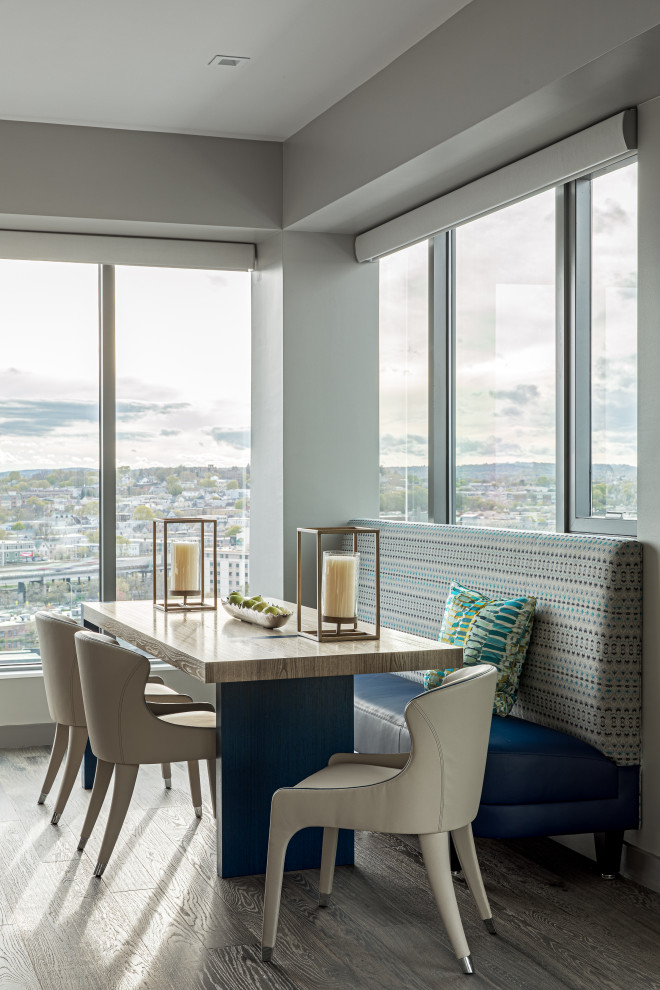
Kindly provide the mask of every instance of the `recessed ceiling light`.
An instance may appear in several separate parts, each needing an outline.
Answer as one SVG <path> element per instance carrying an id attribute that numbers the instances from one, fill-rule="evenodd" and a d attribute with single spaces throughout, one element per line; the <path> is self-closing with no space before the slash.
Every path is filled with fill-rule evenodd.
<path id="1" fill-rule="evenodd" d="M 250 60 L 249 57 L 233 56 L 216 54 L 209 62 L 208 65 L 214 65 L 228 67 L 237 67 Z"/>

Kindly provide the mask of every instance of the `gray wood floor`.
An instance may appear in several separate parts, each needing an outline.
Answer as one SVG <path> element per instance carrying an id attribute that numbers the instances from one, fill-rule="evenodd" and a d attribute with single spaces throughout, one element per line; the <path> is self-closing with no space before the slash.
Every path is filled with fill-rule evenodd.
<path id="1" fill-rule="evenodd" d="M 586 860 L 548 840 L 479 841 L 478 850 L 498 932 L 494 938 L 481 925 L 465 885 L 455 884 L 476 971 L 474 978 L 460 975 L 432 899 L 415 839 L 358 833 L 356 866 L 338 868 L 331 907 L 321 911 L 316 906 L 318 871 L 286 875 L 275 964 L 261 964 L 259 950 L 263 879 L 218 880 L 214 866 L 215 825 L 208 814 L 198 823 L 192 812 L 184 769 L 174 766 L 174 789 L 164 791 L 158 768 L 142 768 L 125 828 L 103 880 L 91 878 L 103 819 L 82 855 L 75 848 L 89 795 L 76 786 L 58 828 L 49 825 L 54 795 L 40 808 L 36 803 L 47 760 L 45 748 L 0 752 L 0 988 L 27 990 L 157 990 L 234 990 L 369 990 L 454 988 L 639 990 L 660 987 L 660 897 L 628 881 L 603 882 Z"/>

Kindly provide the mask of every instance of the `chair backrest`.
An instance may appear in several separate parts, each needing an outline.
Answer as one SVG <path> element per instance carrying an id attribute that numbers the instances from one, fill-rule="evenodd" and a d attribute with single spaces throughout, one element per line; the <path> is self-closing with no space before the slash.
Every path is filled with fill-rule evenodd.
<path id="1" fill-rule="evenodd" d="M 85 726 L 86 720 L 79 674 L 74 637 L 81 627 L 72 620 L 40 610 L 35 617 L 40 649 L 44 681 L 49 712 L 52 720 L 62 725 Z"/>
<path id="2" fill-rule="evenodd" d="M 497 672 L 493 665 L 481 664 L 458 670 L 447 676 L 442 685 L 411 700 L 406 707 L 405 714 L 412 741 L 410 762 L 403 772 L 429 799 L 430 804 L 439 809 L 437 831 L 446 831 L 462 827 L 473 820 L 478 811 L 485 769 Z M 433 793 L 439 787 L 439 805 L 435 805 Z"/>
<path id="3" fill-rule="evenodd" d="M 150 670 L 148 659 L 132 651 L 122 648 L 111 637 L 83 630 L 76 633 L 75 642 L 91 747 L 96 755 L 105 762 L 118 763 L 140 762 L 135 755 L 140 752 L 142 740 L 148 735 L 154 718 L 147 709 L 144 698 L 144 690 Z"/>

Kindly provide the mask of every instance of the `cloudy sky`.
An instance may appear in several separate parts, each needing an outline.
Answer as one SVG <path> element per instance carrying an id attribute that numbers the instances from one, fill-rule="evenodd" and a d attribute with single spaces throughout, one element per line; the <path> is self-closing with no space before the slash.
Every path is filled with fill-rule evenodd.
<path id="1" fill-rule="evenodd" d="M 456 237 L 456 434 L 458 465 L 488 462 L 555 461 L 555 193 L 548 191 L 459 228 Z M 636 164 L 598 177 L 593 184 L 592 418 L 594 462 L 636 464 Z M 381 463 L 385 465 L 428 464 L 427 393 L 428 306 L 427 245 L 420 244 L 380 261 L 381 377 Z"/>
<path id="2" fill-rule="evenodd" d="M 247 463 L 249 456 L 250 373 L 250 275 L 246 273 L 127 268 L 116 269 L 117 399 L 117 462 L 135 467 L 182 464 L 227 466 Z M 0 261 L 0 323 L 3 345 L 0 361 L 0 471 L 20 468 L 98 467 L 98 334 L 97 269 L 94 265 Z"/>

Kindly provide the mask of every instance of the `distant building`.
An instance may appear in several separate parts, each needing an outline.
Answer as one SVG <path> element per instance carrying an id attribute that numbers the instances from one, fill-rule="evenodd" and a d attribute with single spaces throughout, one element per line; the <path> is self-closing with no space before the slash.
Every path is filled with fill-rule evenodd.
<path id="1" fill-rule="evenodd" d="M 11 541 L 9 540 L 0 540 L 0 567 L 18 563 L 26 563 L 35 557 L 36 550 L 36 545 L 34 541 L 30 540 Z"/>
<path id="2" fill-rule="evenodd" d="M 33 617 L 21 616 L 13 616 L 9 619 L 0 620 L 0 651 L 25 649 L 36 645 L 36 627 Z"/>
<path id="3" fill-rule="evenodd" d="M 249 582 L 249 551 L 234 549 L 224 548 L 217 551 L 217 579 L 218 583 L 217 592 L 219 598 L 224 598 L 232 591 L 238 590 L 242 593 Z M 205 553 L 205 585 L 212 592 L 214 584 L 212 551 L 208 550 Z"/>

